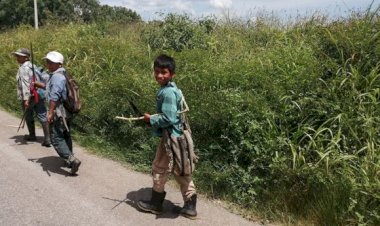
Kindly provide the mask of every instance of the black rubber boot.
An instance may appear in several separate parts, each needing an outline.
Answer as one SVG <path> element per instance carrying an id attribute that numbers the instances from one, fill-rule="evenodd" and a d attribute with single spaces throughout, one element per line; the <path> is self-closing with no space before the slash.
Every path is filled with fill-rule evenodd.
<path id="1" fill-rule="evenodd" d="M 137 204 L 138 208 L 144 211 L 149 212 L 155 214 L 161 214 L 163 209 L 163 202 L 166 195 L 166 192 L 162 192 L 162 193 L 157 192 L 152 189 L 152 193 L 151 200 L 149 201 L 143 201 L 141 200 L 137 202 Z"/>
<path id="2" fill-rule="evenodd" d="M 34 134 L 30 135 L 26 135 L 24 136 L 24 140 L 29 141 L 37 141 L 36 135 Z"/>
<path id="3" fill-rule="evenodd" d="M 76 174 L 79 169 L 80 164 L 81 166 L 81 161 L 72 155 L 70 155 L 68 160 L 69 162 L 69 167 L 67 168 L 71 168 L 71 174 L 74 175 Z"/>
<path id="4" fill-rule="evenodd" d="M 181 215 L 188 218 L 193 219 L 195 219 L 197 215 L 196 206 L 197 199 L 197 195 L 195 193 L 189 200 L 185 201 L 184 205 L 180 212 Z"/>
<path id="5" fill-rule="evenodd" d="M 46 147 L 50 147 L 51 145 L 50 137 L 49 126 L 48 122 L 43 122 L 41 123 L 44 135 L 44 140 L 42 144 L 41 145 Z"/>
<path id="6" fill-rule="evenodd" d="M 37 140 L 35 132 L 35 124 L 33 119 L 27 119 L 26 117 L 25 121 L 26 120 L 27 127 L 28 129 L 29 135 L 25 135 L 24 138 L 27 141 L 35 141 Z"/>

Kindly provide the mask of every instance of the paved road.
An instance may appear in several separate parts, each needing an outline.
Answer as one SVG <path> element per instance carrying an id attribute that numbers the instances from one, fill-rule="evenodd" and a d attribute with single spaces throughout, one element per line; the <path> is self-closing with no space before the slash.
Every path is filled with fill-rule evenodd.
<path id="1" fill-rule="evenodd" d="M 205 199 L 199 198 L 197 210 L 199 214 L 197 220 L 190 220 L 178 215 L 179 208 L 183 205 L 181 195 L 177 188 L 168 186 L 166 199 L 164 203 L 164 213 L 158 216 L 139 212 L 136 208 L 136 201 L 141 198 L 150 197 L 151 177 L 147 175 L 133 171 L 118 163 L 89 154 L 81 147 L 74 145 L 74 151 L 77 157 L 83 161 L 78 176 L 70 176 L 63 166 L 63 162 L 57 155 L 53 148 L 46 148 L 37 143 L 23 142 L 23 136 L 26 132 L 26 128 L 17 132 L 17 128 L 11 127 L 18 124 L 20 119 L 0 110 L 0 225 L 92 225 L 161 225 L 165 226 L 172 225 L 180 226 L 203 225 L 211 226 L 215 225 L 261 225 L 246 220 Z M 42 141 L 42 130 L 37 128 L 37 135 Z"/>

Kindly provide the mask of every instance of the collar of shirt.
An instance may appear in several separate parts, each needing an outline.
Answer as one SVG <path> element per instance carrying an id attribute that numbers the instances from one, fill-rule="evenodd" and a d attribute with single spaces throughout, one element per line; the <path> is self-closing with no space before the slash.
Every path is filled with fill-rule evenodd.
<path id="1" fill-rule="evenodd" d="M 25 61 L 24 63 L 20 64 L 20 67 L 30 67 L 31 66 L 31 62 L 29 61 Z"/>
<path id="2" fill-rule="evenodd" d="M 59 73 L 63 74 L 65 71 L 66 70 L 62 67 L 58 68 L 56 71 L 49 73 L 52 77 L 53 74 Z"/>
<path id="3" fill-rule="evenodd" d="M 167 83 L 167 85 L 161 87 L 160 90 L 162 90 L 166 88 L 171 87 L 177 88 L 176 84 L 173 82 L 171 81 Z"/>

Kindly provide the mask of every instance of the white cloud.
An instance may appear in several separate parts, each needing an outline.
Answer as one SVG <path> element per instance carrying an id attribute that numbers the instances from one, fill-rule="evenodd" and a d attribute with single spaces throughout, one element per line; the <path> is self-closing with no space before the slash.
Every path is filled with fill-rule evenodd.
<path id="1" fill-rule="evenodd" d="M 155 0 L 125 0 L 121 1 L 118 2 L 122 2 L 122 5 L 126 7 L 137 8 L 149 9 L 164 8 L 162 9 L 169 8 L 174 8 L 178 9 L 185 8 L 192 4 L 190 0 L 163 0 L 159 1 Z M 106 1 L 101 1 L 104 2 Z"/>
<path id="2" fill-rule="evenodd" d="M 194 0 L 158 0 L 119 0 L 121 1 L 113 0 L 102 0 L 101 2 L 104 4 L 110 3 L 116 4 L 114 3 L 118 2 L 118 4 L 144 14 L 153 15 L 158 12 L 172 12 L 181 13 L 185 12 L 190 13 L 194 13 L 193 4 Z"/>
<path id="3" fill-rule="evenodd" d="M 232 3 L 232 0 L 209 0 L 209 1 L 212 6 L 216 8 L 223 9 L 231 7 Z"/>
<path id="4" fill-rule="evenodd" d="M 191 1 L 175 0 L 174 0 L 172 4 L 173 4 L 173 8 L 179 9 L 181 11 L 191 11 L 192 9 L 192 5 Z"/>
<path id="5" fill-rule="evenodd" d="M 100 0 L 100 4 L 105 4 L 123 6 L 131 9 L 142 15 L 143 18 L 148 20 L 157 18 L 157 12 L 166 14 L 170 12 L 177 13 L 186 13 L 194 16 L 217 15 L 215 16 L 222 15 L 228 9 L 229 16 L 236 14 L 235 16 L 240 17 L 246 16 L 251 17 L 260 11 L 267 10 L 280 13 L 281 14 L 295 14 L 317 10 L 333 13 L 333 15 L 339 14 L 339 10 L 343 13 L 348 9 L 355 7 L 367 7 L 373 1 L 375 6 L 380 4 L 380 0 L 297 0 L 288 1 L 282 0 Z"/>

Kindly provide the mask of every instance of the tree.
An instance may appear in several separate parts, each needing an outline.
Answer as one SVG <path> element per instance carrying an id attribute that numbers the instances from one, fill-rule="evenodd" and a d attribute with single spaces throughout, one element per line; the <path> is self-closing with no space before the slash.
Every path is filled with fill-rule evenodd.
<path id="1" fill-rule="evenodd" d="M 22 23 L 31 24 L 33 24 L 34 13 L 33 8 L 33 1 L 19 1 L 17 5 L 11 0 L 1 0 L 0 3 L 0 27 L 1 29 L 7 27 L 16 26 Z"/>
<path id="2" fill-rule="evenodd" d="M 106 5 L 102 5 L 100 8 L 98 20 L 103 21 L 114 21 L 127 23 L 130 22 L 141 21 L 141 17 L 135 12 L 131 10 L 124 7 L 113 7 Z"/>
<path id="3" fill-rule="evenodd" d="M 57 23 L 78 22 L 90 23 L 102 21 L 119 21 L 129 22 L 140 21 L 141 17 L 135 12 L 129 9 L 122 7 L 113 7 L 106 5 L 100 5 L 98 0 L 37 0 L 39 16 L 39 25 L 42 26 L 51 22 Z M 21 24 L 27 24 L 34 25 L 33 1 L 29 0 L 18 0 L 16 5 L 13 0 L 0 0 L 0 29 L 3 29 L 15 27 Z"/>
<path id="4" fill-rule="evenodd" d="M 96 0 L 73 0 L 73 2 L 74 10 L 76 14 L 83 22 L 87 22 L 87 23 L 96 21 L 97 16 L 99 12 L 100 6 L 99 2 Z"/>
<path id="5" fill-rule="evenodd" d="M 38 0 L 38 6 L 40 14 L 39 13 L 40 23 L 42 26 L 50 22 L 69 22 L 78 21 L 79 17 L 76 15 L 74 5 L 72 0 Z"/>

